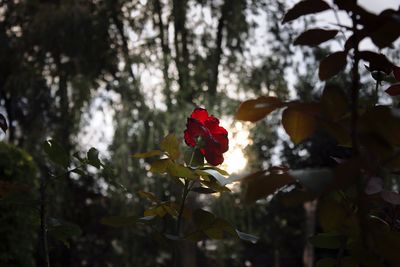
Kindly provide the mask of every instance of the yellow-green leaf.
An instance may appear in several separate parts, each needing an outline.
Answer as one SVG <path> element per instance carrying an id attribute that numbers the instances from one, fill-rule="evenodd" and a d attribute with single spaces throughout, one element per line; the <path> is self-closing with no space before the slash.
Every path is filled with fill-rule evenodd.
<path id="1" fill-rule="evenodd" d="M 159 202 L 158 198 L 152 193 L 150 192 L 140 191 L 138 192 L 139 196 L 152 202 Z"/>
<path id="2" fill-rule="evenodd" d="M 275 97 L 267 97 L 263 96 L 256 99 L 246 101 L 241 104 L 238 110 L 235 115 L 235 119 L 239 120 L 255 122 L 263 118 L 270 113 L 284 105 L 282 101 Z"/>
<path id="3" fill-rule="evenodd" d="M 163 151 L 167 152 L 170 157 L 170 158 L 174 160 L 179 158 L 180 154 L 179 141 L 178 143 L 177 137 L 173 134 L 169 134 L 162 141 L 160 146 Z"/>
<path id="4" fill-rule="evenodd" d="M 295 108 L 290 107 L 285 109 L 282 115 L 282 123 L 285 130 L 295 144 L 297 144 L 306 139 L 310 137 L 314 132 L 316 128 L 316 121 L 315 117 L 310 114 Z"/>
<path id="5" fill-rule="evenodd" d="M 182 165 L 181 164 L 170 161 L 169 162 L 167 168 L 167 172 L 172 176 L 183 178 L 191 179 L 195 179 L 198 178 L 198 174 L 197 176 L 196 173 L 189 168 Z"/>
<path id="6" fill-rule="evenodd" d="M 150 164 L 150 171 L 154 173 L 158 173 L 162 174 L 166 172 L 168 166 L 171 161 L 168 159 L 161 159 L 156 161 L 155 161 Z"/>
<path id="7" fill-rule="evenodd" d="M 146 158 L 151 157 L 158 156 L 162 155 L 163 152 L 159 150 L 152 150 L 147 152 L 141 153 L 137 153 L 133 155 L 133 157 L 138 158 Z"/>

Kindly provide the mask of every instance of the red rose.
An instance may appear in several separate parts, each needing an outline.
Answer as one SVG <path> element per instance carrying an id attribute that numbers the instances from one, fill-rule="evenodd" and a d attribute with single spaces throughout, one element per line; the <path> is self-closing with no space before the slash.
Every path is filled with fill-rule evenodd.
<path id="1" fill-rule="evenodd" d="M 223 127 L 219 126 L 219 120 L 213 116 L 209 116 L 207 110 L 200 108 L 196 108 L 192 113 L 190 118 L 188 118 L 187 123 L 187 128 L 184 132 L 184 137 L 186 144 L 192 147 L 199 147 L 200 151 L 205 157 L 208 163 L 215 166 L 221 164 L 224 160 L 223 153 L 227 151 L 229 142 L 228 137 L 228 132 Z"/>

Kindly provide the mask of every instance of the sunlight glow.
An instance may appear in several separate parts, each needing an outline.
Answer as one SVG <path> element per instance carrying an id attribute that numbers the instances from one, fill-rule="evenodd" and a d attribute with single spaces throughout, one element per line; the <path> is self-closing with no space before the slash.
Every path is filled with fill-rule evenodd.
<path id="1" fill-rule="evenodd" d="M 229 149 L 224 155 L 225 160 L 221 167 L 231 174 L 237 174 L 244 170 L 246 166 L 248 161 L 245 156 L 244 149 L 253 142 L 249 138 L 250 133 L 249 130 L 249 125 L 242 122 L 237 121 L 233 121 L 233 119 L 223 118 L 221 121 L 221 125 L 228 130 L 229 145 Z"/>

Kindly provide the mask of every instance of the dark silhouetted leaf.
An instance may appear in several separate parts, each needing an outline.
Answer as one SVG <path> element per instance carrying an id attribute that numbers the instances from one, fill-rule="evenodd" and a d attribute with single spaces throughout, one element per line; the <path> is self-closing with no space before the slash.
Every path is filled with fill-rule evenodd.
<path id="1" fill-rule="evenodd" d="M 364 135 L 376 135 L 387 143 L 391 145 L 400 145 L 400 109 L 391 108 L 386 106 L 376 106 L 371 108 L 370 108 L 364 113 L 360 119 L 360 132 Z"/>
<path id="2" fill-rule="evenodd" d="M 46 142 L 45 140 L 43 147 L 49 159 L 53 162 L 67 169 L 70 163 L 70 157 L 61 145 L 53 140 L 47 140 Z"/>
<path id="3" fill-rule="evenodd" d="M 370 63 L 369 64 L 368 70 L 371 72 L 376 71 L 381 71 L 388 75 L 392 72 L 392 68 L 393 64 L 389 61 L 385 55 L 381 54 L 371 51 L 360 51 L 359 54 L 360 58 Z"/>
<path id="4" fill-rule="evenodd" d="M 1 114 L 0 115 L 0 129 L 2 129 L 5 134 L 8 129 L 8 125 L 5 117 Z"/>
<path id="5" fill-rule="evenodd" d="M 314 194 L 319 195 L 323 193 L 328 187 L 332 181 L 334 176 L 334 172 L 330 169 L 326 168 L 319 169 L 305 169 L 289 171 L 289 174 L 297 180 L 302 184 L 310 191 Z"/>
<path id="6" fill-rule="evenodd" d="M 276 191 L 284 186 L 294 182 L 294 178 L 286 173 L 274 173 L 266 171 L 261 171 L 254 173 L 243 178 L 243 181 L 247 186 L 244 197 L 246 202 L 253 202 L 257 200 L 268 196 L 272 194 Z"/>
<path id="7" fill-rule="evenodd" d="M 348 109 L 348 103 L 346 95 L 341 88 L 337 87 L 338 86 L 327 85 L 324 89 L 321 99 L 321 102 L 322 108 L 324 112 L 330 119 L 334 120 L 334 121 L 339 119 L 345 115 L 347 113 Z"/>
<path id="8" fill-rule="evenodd" d="M 345 68 L 347 63 L 346 59 L 347 55 L 347 52 L 339 51 L 341 52 L 336 52 L 323 59 L 320 63 L 319 68 L 319 79 L 323 81 L 329 79 L 337 74 Z"/>
<path id="9" fill-rule="evenodd" d="M 105 217 L 100 220 L 100 223 L 106 225 L 114 227 L 128 227 L 135 226 L 136 224 L 137 217 L 135 216 L 111 216 L 109 217 Z"/>
<path id="10" fill-rule="evenodd" d="M 264 118 L 265 116 L 284 105 L 278 98 L 274 97 L 261 97 L 252 100 L 248 100 L 242 103 L 239 108 L 234 117 L 239 120 L 255 122 Z"/>
<path id="11" fill-rule="evenodd" d="M 371 39 L 376 46 L 381 49 L 387 47 L 391 47 L 394 41 L 395 42 L 400 36 L 400 23 L 398 22 L 394 19 L 385 19 L 387 20 L 380 22 L 382 23 L 378 29 L 370 34 Z M 398 14 L 395 16 L 399 16 Z"/>
<path id="12" fill-rule="evenodd" d="M 49 227 L 48 231 L 51 236 L 57 239 L 62 242 L 68 247 L 69 247 L 69 239 L 76 236 L 80 236 L 82 232 L 79 226 L 75 224 L 67 222 L 61 222 L 55 219 L 50 219 L 49 222 Z"/>
<path id="13" fill-rule="evenodd" d="M 308 191 L 304 190 L 295 189 L 288 192 L 281 192 L 283 193 L 279 195 L 279 198 L 283 205 L 287 207 L 294 207 L 302 205 L 306 202 L 313 201 L 316 197 L 316 195 Z"/>
<path id="14" fill-rule="evenodd" d="M 378 177 L 370 177 L 367 182 L 366 188 L 365 189 L 365 193 L 369 195 L 380 193 L 383 189 L 383 182 L 382 178 Z"/>
<path id="15" fill-rule="evenodd" d="M 400 67 L 393 65 L 392 69 L 393 73 L 394 76 L 396 80 L 400 82 Z"/>
<path id="16" fill-rule="evenodd" d="M 395 83 L 397 84 L 392 84 L 390 87 L 385 90 L 385 92 L 391 96 L 396 96 L 400 95 L 400 83 Z"/>
<path id="17" fill-rule="evenodd" d="M 384 189 L 381 193 L 381 196 L 383 200 L 394 205 L 400 205 L 400 195 L 399 193 L 385 190 Z"/>
<path id="18" fill-rule="evenodd" d="M 311 29 L 304 32 L 299 36 L 298 36 L 294 42 L 294 45 L 299 45 L 316 46 L 333 38 L 337 35 L 338 31 L 336 30 L 313 29 L 312 29 Z"/>
<path id="19" fill-rule="evenodd" d="M 337 261 L 333 258 L 325 258 L 318 260 L 316 264 L 316 267 L 333 267 L 337 266 Z"/>
<path id="20" fill-rule="evenodd" d="M 339 234 L 335 233 L 322 233 L 316 235 L 309 238 L 309 242 L 316 247 L 320 248 L 331 249 L 339 249 L 343 244 L 343 236 Z"/>
<path id="21" fill-rule="evenodd" d="M 291 21 L 301 16 L 309 14 L 312 14 L 324 11 L 330 9 L 330 7 L 326 2 L 319 0 L 305 0 L 300 2 L 295 5 L 288 11 L 284 17 L 283 22 L 284 23 Z"/>
<path id="22" fill-rule="evenodd" d="M 195 187 L 194 189 L 193 187 L 191 191 L 202 194 L 211 194 L 216 193 L 218 192 L 210 188 L 204 187 Z"/>
<path id="23" fill-rule="evenodd" d="M 92 149 L 91 147 L 87 153 L 88 164 L 89 164 L 99 169 L 102 165 L 102 164 L 99 158 L 99 152 L 96 148 L 92 147 Z"/>
<path id="24" fill-rule="evenodd" d="M 285 109 L 282 115 L 282 124 L 285 130 L 295 144 L 297 144 L 306 139 L 310 137 L 314 132 L 316 128 L 316 119 L 311 115 L 297 108 L 288 107 L 290 108 Z"/>

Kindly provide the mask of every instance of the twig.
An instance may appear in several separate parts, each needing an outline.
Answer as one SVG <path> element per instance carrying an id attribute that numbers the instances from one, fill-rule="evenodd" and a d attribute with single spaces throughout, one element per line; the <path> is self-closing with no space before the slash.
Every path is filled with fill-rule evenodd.
<path id="1" fill-rule="evenodd" d="M 47 232 L 47 217 L 46 200 L 47 202 L 46 195 L 46 177 L 42 176 L 41 180 L 40 181 L 40 208 L 41 232 L 42 246 L 42 250 L 44 261 L 46 267 L 50 267 L 50 263 L 48 247 Z"/>

